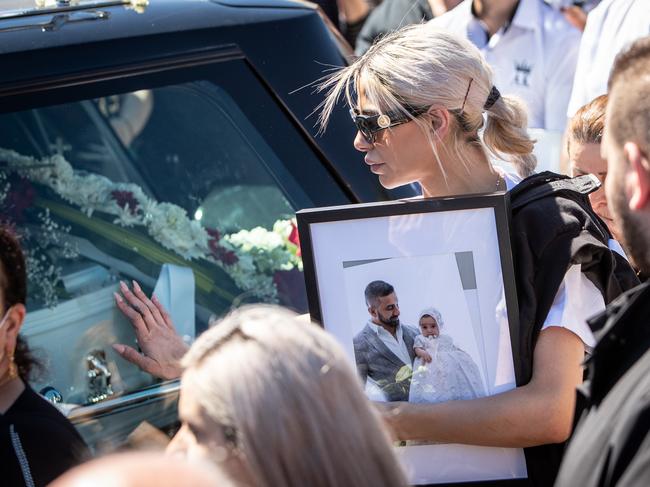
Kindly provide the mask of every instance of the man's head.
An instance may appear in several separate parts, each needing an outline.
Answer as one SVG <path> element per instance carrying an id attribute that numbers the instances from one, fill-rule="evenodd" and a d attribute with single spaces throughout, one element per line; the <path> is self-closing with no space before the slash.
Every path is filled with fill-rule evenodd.
<path id="1" fill-rule="evenodd" d="M 636 41 L 617 56 L 609 78 L 609 99 L 606 112 L 605 128 L 602 146 L 602 154 L 608 161 L 608 177 L 606 181 L 606 194 L 614 217 L 622 231 L 623 240 L 632 259 L 638 268 L 645 273 L 650 273 L 650 158 L 650 36 Z"/>
<path id="2" fill-rule="evenodd" d="M 365 298 L 369 313 L 374 324 L 395 328 L 399 325 L 399 317 L 400 313 L 397 298 L 393 286 L 380 280 L 370 282 L 366 287 L 365 292 Z"/>

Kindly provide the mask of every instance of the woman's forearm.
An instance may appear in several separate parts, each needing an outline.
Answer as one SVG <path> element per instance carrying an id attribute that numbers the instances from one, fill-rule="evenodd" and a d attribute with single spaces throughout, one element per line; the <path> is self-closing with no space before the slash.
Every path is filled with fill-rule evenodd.
<path id="1" fill-rule="evenodd" d="M 524 387 L 497 395 L 473 400 L 455 401 L 438 404 L 423 404 L 401 403 L 390 410 L 384 412 L 384 416 L 393 431 L 394 436 L 401 440 L 432 441 L 442 443 L 454 443 L 506 447 L 525 447 L 564 441 L 570 435 L 572 414 L 567 415 L 565 410 L 573 410 L 573 405 L 558 403 L 552 400 L 544 400 L 539 397 L 533 398 Z"/>
<path id="2" fill-rule="evenodd" d="M 581 381 L 584 350 L 582 343 L 576 335 L 562 328 L 551 328 L 541 333 L 535 349 L 533 379 L 525 386 L 492 396 L 471 400 L 432 404 L 396 403 L 382 406 L 382 412 L 394 436 L 398 439 L 506 447 L 525 447 L 564 441 L 570 435 L 575 404 L 575 388 Z"/>

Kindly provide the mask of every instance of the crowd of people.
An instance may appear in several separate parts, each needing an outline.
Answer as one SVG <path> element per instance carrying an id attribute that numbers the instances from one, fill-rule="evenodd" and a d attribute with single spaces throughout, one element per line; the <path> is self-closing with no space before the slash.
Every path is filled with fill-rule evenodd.
<path id="1" fill-rule="evenodd" d="M 320 119 L 323 129 L 341 97 L 350 105 L 358 132 L 353 144 L 386 189 L 418 182 L 425 197 L 510 191 L 513 199 L 530 188 L 553 188 L 512 215 L 512 240 L 519 307 L 520 343 L 513 348 L 522 364 L 523 386 L 487 397 L 482 392 L 455 401 L 408 403 L 405 389 L 394 402 L 373 405 L 366 397 L 357 371 L 335 339 L 316 325 L 304 323 L 288 310 L 260 305 L 235 310 L 187 346 L 162 305 L 137 285 L 122 285 L 115 304 L 132 322 L 141 351 L 121 343 L 113 346 L 120 355 L 158 378 L 181 378 L 179 413 L 181 428 L 166 449 L 171 461 L 154 454 L 125 454 L 89 461 L 67 472 L 74 465 L 90 459 L 89 449 L 67 419 L 29 387 L 29 377 L 36 364 L 20 331 L 26 312 L 26 269 L 19 243 L 10 228 L 0 227 L 0 475 L 2 485 L 46 485 L 56 479 L 55 486 L 102 485 L 399 486 L 408 483 L 392 445 L 395 440 L 525 448 L 529 478 L 533 485 L 630 486 L 647 484 L 650 477 L 650 352 L 648 284 L 638 284 L 650 270 L 650 36 L 650 10 L 643 0 L 602 0 L 588 15 L 582 38 L 577 28 L 587 11 L 543 0 L 438 2 L 408 3 L 435 20 L 401 28 L 392 22 L 352 63 L 331 75 L 320 87 L 326 94 Z M 404 353 L 425 363 L 435 354 L 454 353 L 472 369 L 464 353 L 443 339 L 444 321 L 436 309 L 421 312 L 420 332 L 404 330 L 398 320 L 378 319 L 370 321 L 399 354 L 405 332 L 413 344 Z M 573 176 L 593 174 L 605 187 L 587 194 L 597 187 L 560 176 L 536 176 L 530 125 L 564 130 L 569 113 L 565 147 Z M 366 2 L 359 21 L 372 25 L 372 16 L 394 0 L 386 0 L 371 13 Z M 387 289 L 366 299 L 370 308 L 395 292 Z M 503 159 L 514 171 L 492 165 L 494 158 Z M 143 463 L 153 474 L 141 476 Z"/>

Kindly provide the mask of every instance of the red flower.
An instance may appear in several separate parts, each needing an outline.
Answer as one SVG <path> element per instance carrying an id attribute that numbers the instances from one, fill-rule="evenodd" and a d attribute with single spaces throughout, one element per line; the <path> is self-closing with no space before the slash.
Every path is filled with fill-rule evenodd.
<path id="1" fill-rule="evenodd" d="M 301 254 L 300 241 L 298 229 L 295 223 L 292 220 L 291 225 L 292 230 L 288 238 L 289 242 L 290 242 L 298 247 L 297 256 L 301 257 Z"/>
<path id="2" fill-rule="evenodd" d="M 236 264 L 239 260 L 237 256 L 233 251 L 225 249 L 225 248 L 217 244 L 213 247 L 212 245 L 210 246 L 213 254 L 216 258 L 222 262 L 227 265 L 232 265 Z"/>
<path id="3" fill-rule="evenodd" d="M 221 238 L 219 231 L 215 229 L 207 228 L 206 227 L 206 231 L 211 238 L 208 243 L 211 252 L 215 258 L 219 260 L 223 263 L 227 265 L 232 265 L 238 262 L 238 258 L 236 254 L 232 251 L 227 249 L 220 245 L 219 246 L 219 241 Z"/>
<path id="4" fill-rule="evenodd" d="M 221 238 L 220 232 L 216 229 L 210 228 L 206 228 L 206 231 L 211 238 L 218 242 Z"/>
<path id="5" fill-rule="evenodd" d="M 125 191 L 115 190 L 111 192 L 111 195 L 116 202 L 119 207 L 123 209 L 128 209 L 129 213 L 133 215 L 136 213 L 139 203 L 131 191 Z"/>
<path id="6" fill-rule="evenodd" d="M 276 271 L 273 276 L 273 281 L 276 287 L 280 303 L 284 306 L 291 308 L 300 313 L 305 313 L 308 309 L 307 297 L 304 277 L 301 271 L 296 268 L 286 271 Z"/>

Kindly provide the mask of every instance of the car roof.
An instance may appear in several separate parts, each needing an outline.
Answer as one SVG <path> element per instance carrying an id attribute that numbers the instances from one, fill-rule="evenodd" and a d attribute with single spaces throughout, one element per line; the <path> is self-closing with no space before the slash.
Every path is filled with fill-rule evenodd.
<path id="1" fill-rule="evenodd" d="M 0 7 L 0 54 L 118 39 L 175 32 L 263 22 L 280 17 L 291 17 L 302 11 L 315 9 L 315 5 L 298 0 L 69 0 L 69 6 L 57 5 L 56 0 L 2 0 Z M 44 7 L 36 7 L 36 1 L 45 2 Z"/>

